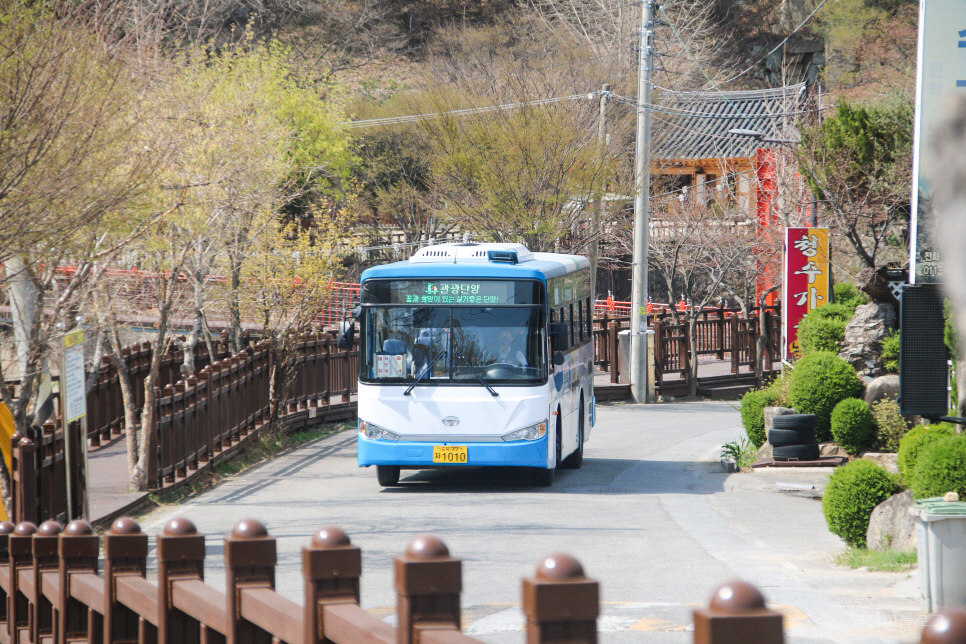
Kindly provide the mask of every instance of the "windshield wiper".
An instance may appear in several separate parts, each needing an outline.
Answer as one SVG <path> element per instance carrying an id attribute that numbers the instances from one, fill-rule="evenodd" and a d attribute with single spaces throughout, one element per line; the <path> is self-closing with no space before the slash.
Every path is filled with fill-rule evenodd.
<path id="1" fill-rule="evenodd" d="M 487 389 L 491 394 L 491 395 L 495 397 L 499 396 L 499 393 L 481 376 L 477 373 L 476 377 Z"/>
<path id="2" fill-rule="evenodd" d="M 404 393 L 405 396 L 409 396 L 414 388 L 427 373 L 429 373 L 439 358 L 447 353 L 446 351 L 442 351 L 437 354 L 425 368 L 420 371 L 420 372 Z"/>

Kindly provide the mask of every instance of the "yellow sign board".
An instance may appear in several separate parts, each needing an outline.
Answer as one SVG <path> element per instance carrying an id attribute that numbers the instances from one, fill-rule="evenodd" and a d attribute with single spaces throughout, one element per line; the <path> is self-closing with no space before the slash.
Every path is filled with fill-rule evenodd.
<path id="1" fill-rule="evenodd" d="M 84 342 L 83 329 L 77 329 L 64 335 L 64 348 L 68 349 Z"/>

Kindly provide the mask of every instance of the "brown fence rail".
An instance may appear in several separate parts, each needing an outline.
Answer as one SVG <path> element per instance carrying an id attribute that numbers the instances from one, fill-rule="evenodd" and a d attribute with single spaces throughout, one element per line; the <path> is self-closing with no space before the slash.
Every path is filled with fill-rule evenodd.
<path id="1" fill-rule="evenodd" d="M 0 642 L 7 644 L 127 643 L 148 644 L 329 644 L 481 644 L 461 631 L 462 560 L 451 556 L 445 543 L 430 534 L 415 538 L 403 554 L 394 558 L 397 626 L 388 624 L 360 608 L 361 551 L 339 527 L 322 527 L 301 550 L 303 588 L 301 606 L 275 591 L 277 544 L 264 525 L 254 520 L 241 520 L 224 540 L 225 593 L 205 584 L 205 539 L 188 519 L 172 519 L 156 538 L 157 582 L 147 581 L 148 537 L 133 519 L 118 519 L 103 537 L 103 571 L 99 571 L 100 539 L 84 521 L 73 521 L 65 529 L 51 520 L 41 525 L 0 523 Z M 533 577 L 523 579 L 522 598 L 527 644 L 598 644 L 599 582 L 586 577 L 580 562 L 568 554 L 553 554 L 542 560 Z M 761 592 L 746 582 L 734 581 L 717 588 L 708 607 L 694 610 L 694 644 L 782 644 L 783 616 L 767 608 Z M 921 642 L 966 643 L 966 611 L 956 607 L 934 615 L 924 627 Z"/>
<path id="2" fill-rule="evenodd" d="M 766 338 L 764 363 L 767 372 L 771 365 L 781 354 L 781 323 L 780 306 L 764 307 L 761 313 L 757 308 L 752 309 L 748 318 L 742 318 L 740 309 L 705 309 L 699 313 L 695 322 L 696 347 L 691 346 L 688 321 L 682 317 L 679 324 L 666 311 L 648 316 L 648 325 L 655 333 L 655 378 L 658 394 L 673 392 L 675 396 L 688 389 L 691 361 L 702 355 L 713 355 L 719 360 L 731 359 L 731 371 L 736 380 L 742 377 L 742 367 L 746 367 L 745 375 L 754 369 L 755 345 L 759 335 L 760 315 L 765 315 Z M 629 329 L 630 317 L 616 317 L 606 312 L 594 319 L 594 364 L 602 371 L 609 372 L 611 383 L 617 383 L 622 369 L 618 348 L 618 332 Z M 716 378 L 720 385 L 728 385 L 727 378 Z"/>
<path id="3" fill-rule="evenodd" d="M 157 457 L 146 464 L 149 490 L 183 486 L 246 448 L 270 419 L 269 381 L 272 359 L 269 342 L 258 342 L 238 354 L 207 365 L 195 376 L 158 387 L 154 431 L 157 443 Z M 17 433 L 11 442 L 13 518 L 17 521 L 39 521 L 47 517 L 62 521 L 84 515 L 86 490 L 79 422 L 70 424 L 66 441 L 59 416 L 56 425 L 53 421 L 23 437 Z M 334 333 L 304 334 L 295 346 L 294 382 L 288 399 L 280 405 L 279 420 L 284 431 L 292 431 L 321 423 L 352 419 L 357 414 L 357 404 L 350 399 L 357 390 L 358 349 L 347 351 L 338 348 Z M 88 407 L 96 424 L 88 436 L 106 437 L 120 432 L 121 425 L 115 420 L 116 409 L 99 414 L 89 396 Z M 140 346 L 128 353 L 135 370 L 150 360 L 150 348 L 144 356 Z M 95 402 L 120 400 L 120 393 L 105 387 L 97 391 Z M 171 362 L 181 358 L 178 352 L 170 356 Z"/>

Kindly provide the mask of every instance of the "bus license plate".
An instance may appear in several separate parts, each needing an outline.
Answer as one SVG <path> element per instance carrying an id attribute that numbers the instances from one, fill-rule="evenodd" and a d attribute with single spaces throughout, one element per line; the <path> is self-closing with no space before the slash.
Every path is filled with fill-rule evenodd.
<path id="1" fill-rule="evenodd" d="M 456 464 L 466 464 L 468 461 L 468 450 L 467 446 L 440 446 L 438 445 L 433 447 L 433 463 Z"/>

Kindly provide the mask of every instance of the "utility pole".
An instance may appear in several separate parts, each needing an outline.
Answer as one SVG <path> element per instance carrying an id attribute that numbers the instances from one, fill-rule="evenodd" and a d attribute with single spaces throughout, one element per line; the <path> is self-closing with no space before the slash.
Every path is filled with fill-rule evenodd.
<path id="1" fill-rule="evenodd" d="M 590 249 L 591 277 L 591 288 L 596 292 L 599 251 L 599 245 L 602 203 L 602 195 L 594 198 L 590 229 L 591 242 Z M 606 153 L 606 108 L 610 92 L 610 85 L 606 83 L 602 85 L 600 93 L 598 132 L 598 147 L 601 158 L 601 170 L 604 166 L 603 158 Z"/>
<path id="2" fill-rule="evenodd" d="M 652 37 L 655 24 L 654 15 L 655 3 L 651 0 L 643 0 L 641 26 L 639 42 L 639 60 L 635 186 L 636 190 L 632 264 L 632 297 L 630 339 L 630 375 L 632 396 L 637 403 L 646 402 L 647 390 L 646 344 L 647 318 L 646 306 L 648 295 L 648 243 L 650 172 L 650 145 L 651 113 L 646 107 L 651 103 L 651 80 L 653 65 Z"/>

